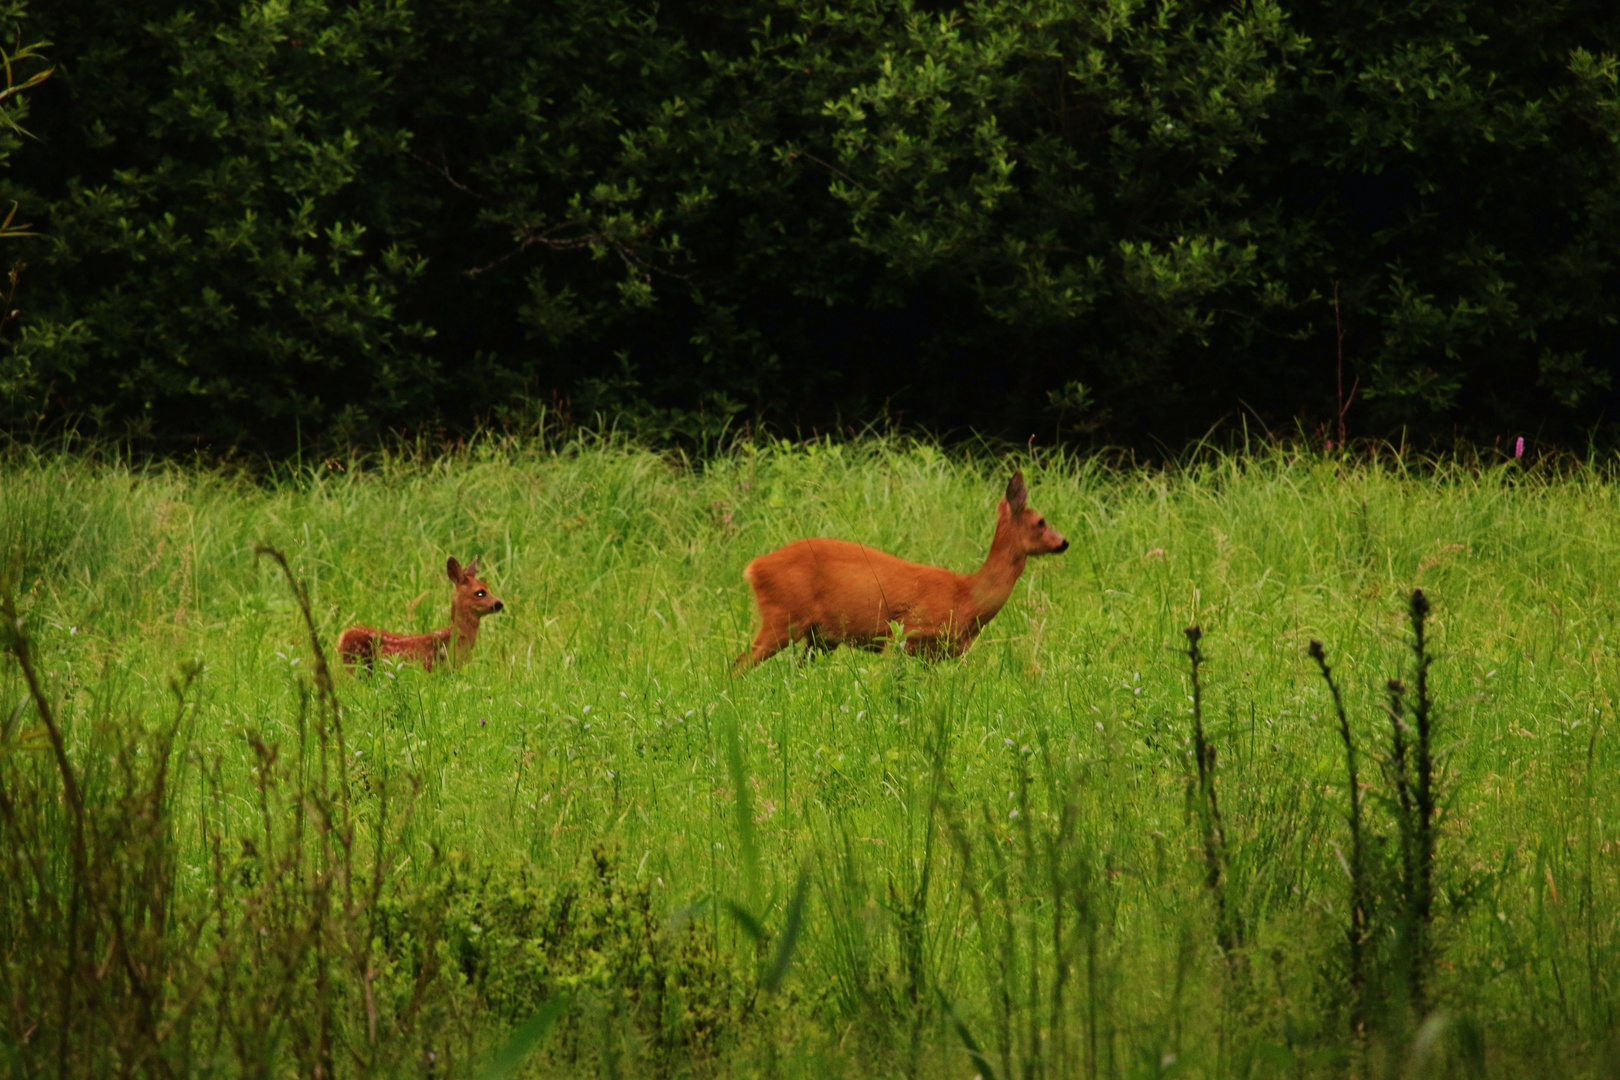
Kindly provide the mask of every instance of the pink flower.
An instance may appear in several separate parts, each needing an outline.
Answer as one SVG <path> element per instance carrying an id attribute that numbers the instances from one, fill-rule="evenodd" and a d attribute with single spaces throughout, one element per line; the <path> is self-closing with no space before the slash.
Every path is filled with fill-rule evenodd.
<path id="1" fill-rule="evenodd" d="M 1522 458 L 1524 450 L 1524 439 L 1522 435 L 1516 439 L 1514 457 L 1517 459 Z"/>

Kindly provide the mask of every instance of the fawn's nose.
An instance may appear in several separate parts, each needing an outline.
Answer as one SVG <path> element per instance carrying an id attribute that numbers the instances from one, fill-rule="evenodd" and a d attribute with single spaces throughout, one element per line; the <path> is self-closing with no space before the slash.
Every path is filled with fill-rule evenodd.
<path id="1" fill-rule="evenodd" d="M 1058 554 L 1066 552 L 1070 545 L 1068 540 L 1064 539 L 1060 545 L 1056 548 L 1055 548 L 1053 553 Z"/>
<path id="2" fill-rule="evenodd" d="M 499 612 L 504 610 L 504 603 L 500 600 L 497 599 L 494 603 L 491 609 L 492 612 Z"/>

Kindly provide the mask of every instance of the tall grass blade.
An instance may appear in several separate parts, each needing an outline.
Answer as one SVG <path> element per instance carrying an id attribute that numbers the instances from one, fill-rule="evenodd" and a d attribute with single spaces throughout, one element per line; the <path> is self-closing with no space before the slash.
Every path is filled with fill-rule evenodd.
<path id="1" fill-rule="evenodd" d="M 720 724 L 720 735 L 731 785 L 734 817 L 741 852 L 749 909 L 758 910 L 762 893 L 760 874 L 760 858 L 752 795 L 744 760 L 740 733 L 731 709 L 724 712 Z"/>
<path id="2" fill-rule="evenodd" d="M 968 1054 L 974 1066 L 982 1080 L 997 1080 L 997 1073 L 963 1019 L 959 1015 L 953 1003 L 941 990 L 938 996 L 942 1011 Z"/>
<path id="3" fill-rule="evenodd" d="M 809 889 L 810 880 L 807 868 L 801 868 L 785 917 L 784 925 L 778 940 L 776 951 L 762 984 L 766 991 L 775 994 L 779 988 L 790 967 L 801 929 L 804 909 Z"/>
<path id="4" fill-rule="evenodd" d="M 505 1080 L 517 1071 L 540 1046 L 556 1021 L 564 1015 L 572 1003 L 572 997 L 565 994 L 553 998 L 547 1002 L 526 1021 L 518 1027 L 477 1074 L 478 1080 Z"/>
<path id="5" fill-rule="evenodd" d="M 769 934 L 762 922 L 742 904 L 729 898 L 722 901 L 723 907 L 753 942 L 763 943 Z"/>

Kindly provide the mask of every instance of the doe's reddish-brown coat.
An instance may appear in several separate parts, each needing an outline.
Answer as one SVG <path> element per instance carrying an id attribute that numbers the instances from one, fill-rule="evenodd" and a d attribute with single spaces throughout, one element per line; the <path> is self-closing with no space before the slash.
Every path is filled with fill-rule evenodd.
<path id="1" fill-rule="evenodd" d="M 438 660 L 451 659 L 458 665 L 466 660 L 476 643 L 480 621 L 484 616 L 504 610 L 504 605 L 478 576 L 478 563 L 475 558 L 464 567 L 452 556 L 447 562 L 446 570 L 453 587 L 450 625 L 428 633 L 412 635 L 394 633 L 363 626 L 354 626 L 343 631 L 338 640 L 338 652 L 347 666 L 353 667 L 358 661 L 369 668 L 380 655 L 418 661 L 429 671 Z"/>
<path id="2" fill-rule="evenodd" d="M 801 539 L 751 561 L 744 570 L 760 616 L 760 627 L 750 648 L 737 657 L 735 669 L 753 666 L 796 641 L 807 640 L 810 647 L 831 648 L 843 644 L 874 648 L 888 643 L 898 625 L 905 650 L 932 656 L 961 655 L 1006 603 L 1029 557 L 1065 552 L 1069 543 L 1027 505 L 1027 492 L 1021 472 L 1015 472 L 997 509 L 997 525 L 990 552 L 979 570 L 970 575 L 912 562 L 860 544 L 836 539 Z"/>

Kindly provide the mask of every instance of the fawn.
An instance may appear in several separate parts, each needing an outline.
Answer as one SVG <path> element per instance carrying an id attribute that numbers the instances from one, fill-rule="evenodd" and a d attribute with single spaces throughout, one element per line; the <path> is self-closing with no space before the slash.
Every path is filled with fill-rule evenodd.
<path id="1" fill-rule="evenodd" d="M 736 658 L 733 671 L 751 668 L 801 638 L 807 641 L 805 657 L 815 648 L 831 649 L 842 643 L 865 648 L 883 648 L 892 638 L 891 626 L 898 623 L 905 651 L 931 656 L 962 655 L 1007 601 L 1030 556 L 1064 553 L 1070 544 L 1026 504 L 1027 492 L 1021 472 L 1015 472 L 997 509 L 997 524 L 989 554 L 978 571 L 969 575 L 907 561 L 866 546 L 836 539 L 801 539 L 751 561 L 742 575 L 751 584 L 761 623 L 751 647 Z"/>
<path id="2" fill-rule="evenodd" d="M 478 578 L 478 563 L 476 558 L 463 567 L 452 556 L 447 562 L 446 570 L 453 587 L 450 625 L 442 629 L 419 635 L 396 634 L 363 626 L 350 627 L 339 636 L 337 649 L 345 664 L 352 668 L 357 661 L 370 668 L 378 656 L 396 655 L 420 661 L 429 672 L 437 660 L 450 659 L 458 665 L 466 660 L 475 645 L 481 617 L 504 610 L 503 602 L 491 594 L 486 583 Z"/>

